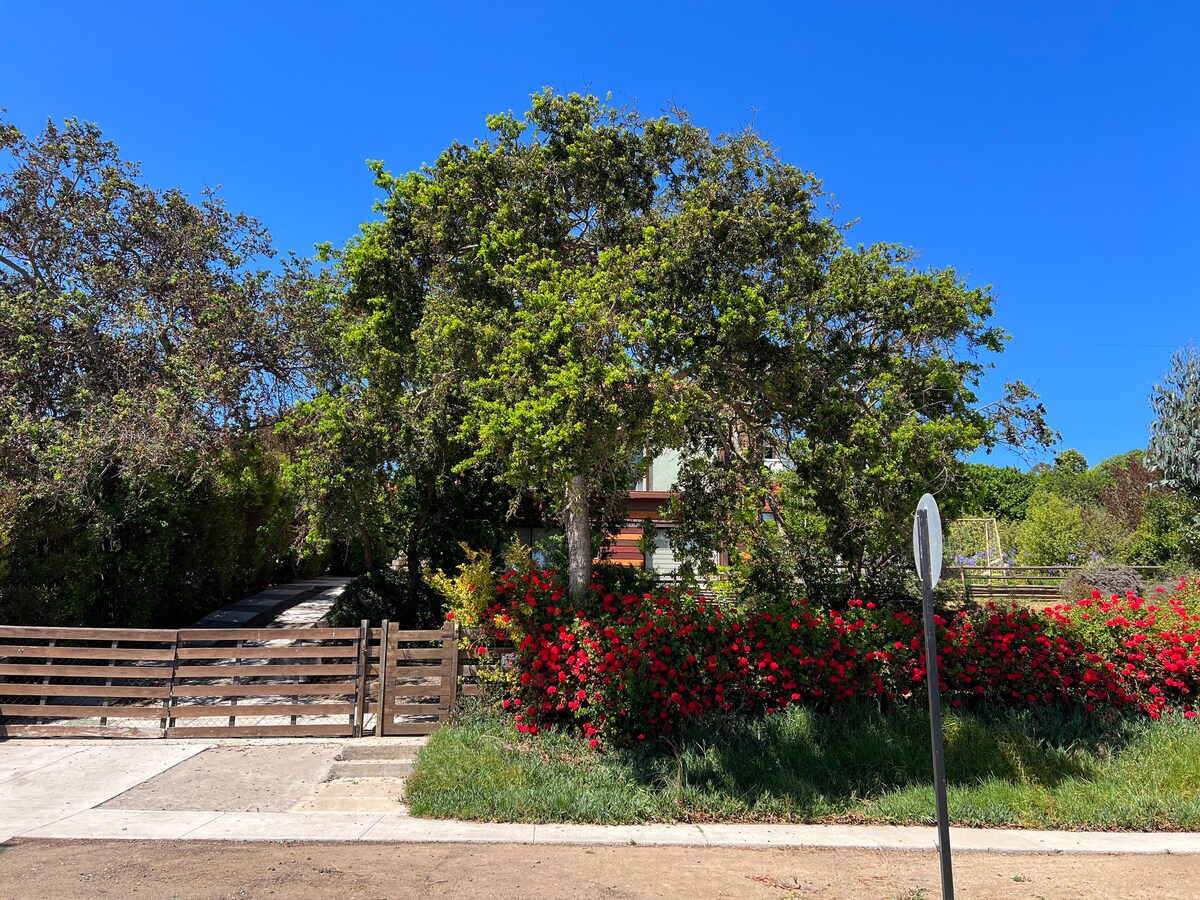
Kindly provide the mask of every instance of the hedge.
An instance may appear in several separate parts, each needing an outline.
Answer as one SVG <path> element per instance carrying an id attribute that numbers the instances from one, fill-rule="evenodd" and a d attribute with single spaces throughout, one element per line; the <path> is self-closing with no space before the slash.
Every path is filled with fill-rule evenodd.
<path id="1" fill-rule="evenodd" d="M 856 600 L 841 609 L 821 609 L 803 600 L 748 611 L 693 595 L 668 591 L 617 595 L 594 583 L 583 603 L 571 604 L 553 571 L 503 574 L 480 618 L 488 639 L 514 643 L 518 649 L 504 706 L 513 712 L 516 728 L 530 734 L 567 722 L 579 728 L 596 745 L 662 739 L 686 721 L 717 711 L 772 715 L 792 703 L 828 708 L 869 697 L 882 705 L 923 702 L 926 666 L 920 617 L 914 613 Z M 1147 599 L 1133 595 L 1089 598 L 1040 610 L 992 605 L 937 615 L 940 690 L 949 705 L 1078 705 L 1090 710 L 1124 710 L 1158 718 L 1171 711 L 1194 717 L 1200 680 L 1200 585 L 1181 581 L 1172 592 L 1162 591 Z"/>

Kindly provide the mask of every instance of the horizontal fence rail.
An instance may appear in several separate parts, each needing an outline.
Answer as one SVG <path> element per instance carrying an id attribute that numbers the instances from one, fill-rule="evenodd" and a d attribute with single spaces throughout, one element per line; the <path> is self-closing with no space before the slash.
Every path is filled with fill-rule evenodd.
<path id="1" fill-rule="evenodd" d="M 1020 600 L 1044 602 L 1056 602 L 1063 599 L 1060 588 L 1065 579 L 1073 573 L 1089 571 L 1086 566 L 976 566 L 944 567 L 943 576 L 948 582 L 957 582 L 965 600 Z M 1160 566 L 1125 566 L 1147 577 L 1164 575 L 1167 570 Z"/>
<path id="2" fill-rule="evenodd" d="M 300 628 L 292 629 L 236 629 L 180 630 L 176 666 L 167 713 L 169 737 L 220 737 L 312 736 L 353 737 L 356 731 L 355 702 L 360 675 L 358 662 L 361 628 Z"/>
<path id="3" fill-rule="evenodd" d="M 371 629 L 367 651 L 368 688 L 372 688 L 366 700 L 368 714 L 374 717 L 374 733 L 379 736 L 428 734 L 447 718 L 457 696 L 458 662 L 457 630 L 451 622 L 441 630 L 405 630 L 385 621 L 380 629 Z"/>
<path id="4" fill-rule="evenodd" d="M 389 622 L 372 629 L 365 620 L 358 628 L 234 629 L 97 629 L 0 626 L 0 737 L 216 737 L 424 735 L 444 723 L 459 695 L 478 695 L 478 660 L 470 653 L 459 654 L 457 623 L 447 622 L 441 630 L 404 630 Z"/>
<path id="5" fill-rule="evenodd" d="M 11 737 L 41 736 L 50 737 L 152 737 L 165 735 L 179 632 L 172 630 L 142 629 L 85 629 L 0 626 L 0 735 Z"/>

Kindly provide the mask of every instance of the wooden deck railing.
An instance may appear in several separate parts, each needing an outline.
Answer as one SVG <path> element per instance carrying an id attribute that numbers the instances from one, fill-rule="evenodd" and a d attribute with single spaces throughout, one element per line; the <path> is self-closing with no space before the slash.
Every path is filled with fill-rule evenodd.
<path id="1" fill-rule="evenodd" d="M 474 681 L 474 658 L 460 660 L 455 622 L 436 630 L 404 630 L 385 622 L 382 628 L 370 628 L 365 620 L 359 628 L 235 629 L 97 629 L 0 626 L 0 737 L 168 737 L 357 736 L 364 734 L 427 734 L 444 722 L 460 693 L 459 680 Z"/>
<path id="2" fill-rule="evenodd" d="M 964 599 L 983 601 L 995 599 L 1055 602 L 1063 599 L 1059 589 L 1064 580 L 1072 573 L 1086 569 L 1078 566 L 963 566 L 943 568 L 943 582 L 960 584 Z M 1159 566 L 1135 566 L 1129 567 L 1149 577 L 1163 574 L 1166 570 Z"/>

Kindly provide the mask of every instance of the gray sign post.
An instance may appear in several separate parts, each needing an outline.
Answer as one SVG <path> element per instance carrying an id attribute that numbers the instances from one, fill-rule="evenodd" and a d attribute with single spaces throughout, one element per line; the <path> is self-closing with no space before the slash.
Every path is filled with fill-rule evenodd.
<path id="1" fill-rule="evenodd" d="M 941 574 L 943 546 L 940 515 L 935 499 L 926 493 L 919 502 L 914 520 L 913 539 L 914 556 L 922 583 L 924 630 L 927 665 L 926 679 L 928 691 L 940 861 L 942 893 L 943 900 L 953 900 L 954 895 L 949 830 L 943 732 L 941 717 L 938 660 L 933 600 L 933 589 Z"/>

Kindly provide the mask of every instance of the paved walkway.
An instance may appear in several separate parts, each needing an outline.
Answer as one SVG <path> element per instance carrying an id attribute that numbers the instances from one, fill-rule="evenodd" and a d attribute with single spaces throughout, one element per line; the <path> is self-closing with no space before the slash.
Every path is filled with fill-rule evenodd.
<path id="1" fill-rule="evenodd" d="M 101 808 L 103 804 L 182 765 L 196 766 L 201 755 L 217 747 L 236 757 L 230 748 L 259 748 L 268 758 L 282 747 L 309 744 L 324 748 L 332 761 L 342 743 L 318 740 L 201 742 L 197 741 L 138 741 L 87 742 L 11 740 L 0 744 L 0 843 L 13 837 L 69 839 L 162 839 L 261 841 L 267 840 L 625 845 L 657 845 L 760 848 L 847 848 L 929 850 L 936 846 L 933 827 L 729 824 L 616 826 L 507 824 L 411 819 L 402 808 L 382 814 L 365 796 L 362 811 L 247 811 L 220 807 L 231 776 L 218 765 L 202 768 L 204 783 L 193 786 L 209 808 L 185 809 Z M 953 850 L 1021 853 L 1200 854 L 1200 833 L 1099 833 L 951 828 Z M 278 768 L 254 765 L 250 770 L 263 780 L 281 777 Z M 329 777 L 312 775 L 314 792 Z"/>
<path id="2" fill-rule="evenodd" d="M 351 578 L 339 576 L 319 576 L 314 578 L 274 586 L 229 604 L 203 617 L 191 626 L 195 628 L 248 627 L 268 627 L 287 628 L 312 627 L 327 614 L 337 596 Z"/>
<path id="3" fill-rule="evenodd" d="M 415 843 L 489 843 L 735 847 L 746 848 L 851 848 L 897 850 L 936 850 L 933 828 L 902 826 L 775 825 L 669 825 L 615 826 L 506 824 L 413 819 L 399 815 L 328 812 L 306 813 L 241 813 L 206 811 L 142 811 L 93 809 L 12 834 L 24 838 L 89 839 L 380 842 Z M 951 828 L 951 845 L 954 852 L 1145 854 L 1200 854 L 1200 834 L 1114 834 Z"/>

